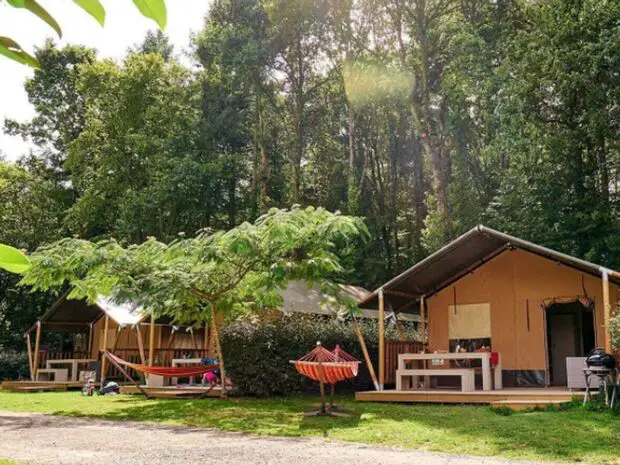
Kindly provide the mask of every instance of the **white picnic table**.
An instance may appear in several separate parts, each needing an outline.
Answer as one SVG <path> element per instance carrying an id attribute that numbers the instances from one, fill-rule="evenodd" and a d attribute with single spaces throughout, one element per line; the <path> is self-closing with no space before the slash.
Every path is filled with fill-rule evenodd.
<path id="1" fill-rule="evenodd" d="M 51 369 L 55 366 L 69 365 L 71 368 L 71 375 L 70 380 L 77 382 L 79 374 L 78 369 L 80 364 L 87 364 L 90 362 L 94 362 L 97 360 L 89 359 L 56 359 L 54 360 L 47 360 L 46 365 L 46 369 Z"/>
<path id="2" fill-rule="evenodd" d="M 406 370 L 406 362 L 411 361 L 420 361 L 424 362 L 436 360 L 481 360 L 482 372 L 483 390 L 488 391 L 494 389 L 502 389 L 502 372 L 501 355 L 498 353 L 498 363 L 493 369 L 491 365 L 491 352 L 474 352 L 460 353 L 447 352 L 443 353 L 423 353 L 415 354 L 409 353 L 403 354 L 399 354 L 398 359 L 398 370 Z M 424 371 L 431 375 L 435 372 L 436 374 L 436 369 L 425 369 Z"/>

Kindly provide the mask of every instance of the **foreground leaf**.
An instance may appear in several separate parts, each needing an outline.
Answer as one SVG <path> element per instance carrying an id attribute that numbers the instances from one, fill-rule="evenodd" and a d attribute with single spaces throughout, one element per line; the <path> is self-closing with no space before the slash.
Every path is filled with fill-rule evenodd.
<path id="1" fill-rule="evenodd" d="M 59 37 L 62 38 L 62 31 L 59 25 L 55 19 L 40 5 L 34 0 L 25 0 L 23 8 L 25 8 L 37 16 L 45 22 L 56 31 Z"/>
<path id="2" fill-rule="evenodd" d="M 18 273 L 20 274 L 26 272 L 30 267 L 30 261 L 22 252 L 12 247 L 0 243 L 0 268 L 13 273 Z"/>
<path id="3" fill-rule="evenodd" d="M 38 69 L 40 68 L 40 65 L 36 58 L 32 56 L 26 52 L 13 40 L 7 37 L 0 37 L 0 53 L 9 58 L 22 64 L 25 64 Z"/>
<path id="4" fill-rule="evenodd" d="M 167 20 L 167 12 L 165 2 L 164 0 L 134 0 L 134 3 L 143 15 L 155 21 L 159 25 L 161 29 L 165 29 Z"/>
<path id="5" fill-rule="evenodd" d="M 105 10 L 99 0 L 73 0 L 74 2 L 99 22 L 101 26 L 104 26 L 106 14 Z"/>

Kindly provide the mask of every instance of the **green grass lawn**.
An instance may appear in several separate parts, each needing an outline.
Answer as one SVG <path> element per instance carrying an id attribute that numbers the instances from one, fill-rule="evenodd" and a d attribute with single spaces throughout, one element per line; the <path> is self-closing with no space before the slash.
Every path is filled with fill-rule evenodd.
<path id="1" fill-rule="evenodd" d="M 300 397 L 265 399 L 146 400 L 140 396 L 84 397 L 77 392 L 25 394 L 0 391 L 0 410 L 39 412 L 69 416 L 89 416 L 114 420 L 133 420 L 202 427 L 267 435 L 294 436 L 315 436 L 380 445 L 404 447 L 463 454 L 507 457 L 539 460 L 580 461 L 593 464 L 620 465 L 620 417 L 609 412 L 593 412 L 584 410 L 576 406 L 554 411 L 536 411 L 501 415 L 484 406 L 455 406 L 358 403 L 349 398 L 340 398 L 340 405 L 355 412 L 352 418 L 303 417 L 300 413 L 312 407 L 318 399 L 312 397 Z"/>

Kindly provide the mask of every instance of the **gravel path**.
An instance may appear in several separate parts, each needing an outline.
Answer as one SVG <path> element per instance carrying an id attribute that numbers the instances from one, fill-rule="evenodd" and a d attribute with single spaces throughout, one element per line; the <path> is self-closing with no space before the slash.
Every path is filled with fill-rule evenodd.
<path id="1" fill-rule="evenodd" d="M 116 422 L 100 420 L 61 417 L 33 414 L 0 412 L 0 457 L 33 464 L 83 465 L 104 465 L 127 464 L 135 465 L 234 464 L 284 464 L 377 465 L 381 464 L 468 465 L 522 465 L 527 462 L 461 456 L 367 446 L 361 444 L 330 441 L 320 439 L 263 437 L 244 434 L 180 427 L 170 427 L 133 422 Z"/>

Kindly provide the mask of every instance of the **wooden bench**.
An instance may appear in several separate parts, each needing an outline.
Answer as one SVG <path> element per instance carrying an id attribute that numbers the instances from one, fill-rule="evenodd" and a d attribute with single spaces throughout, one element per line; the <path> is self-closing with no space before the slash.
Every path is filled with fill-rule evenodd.
<path id="1" fill-rule="evenodd" d="M 474 369 L 454 369 L 404 369 L 396 371 L 396 391 L 409 390 L 417 388 L 419 377 L 446 376 L 459 376 L 461 379 L 461 390 L 464 392 L 470 392 L 475 390 L 475 384 Z M 404 379 L 410 379 L 412 383 L 406 382 L 408 381 L 403 382 Z"/>
<path id="2" fill-rule="evenodd" d="M 36 381 L 43 381 L 68 382 L 68 369 L 58 369 L 46 368 L 37 370 L 37 374 Z M 43 380 L 41 375 L 44 375 Z M 51 379 L 53 376 L 53 380 Z"/>

